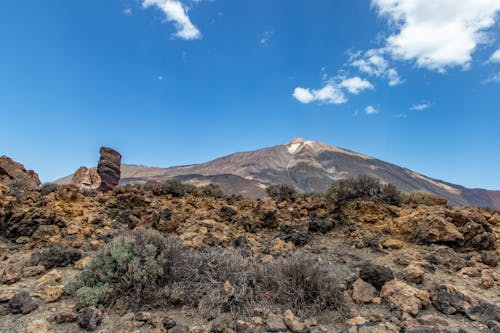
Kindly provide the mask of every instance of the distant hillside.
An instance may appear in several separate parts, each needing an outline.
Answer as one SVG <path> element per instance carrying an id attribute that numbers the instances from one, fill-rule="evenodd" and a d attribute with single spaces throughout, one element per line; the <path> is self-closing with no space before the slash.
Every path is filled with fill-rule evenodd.
<path id="1" fill-rule="evenodd" d="M 295 139 L 286 144 L 245 152 L 236 153 L 201 164 L 164 168 L 130 165 L 122 165 L 122 183 L 144 182 L 150 178 L 160 181 L 173 178 L 199 185 L 209 183 L 219 184 L 226 193 L 239 194 L 254 198 L 265 196 L 265 188 L 272 184 L 287 183 L 293 185 L 302 191 L 309 191 L 323 192 L 336 180 L 364 174 L 379 178 L 382 182 L 395 184 L 400 189 L 407 192 L 423 190 L 447 199 L 451 204 L 463 206 L 472 205 L 500 209 L 500 191 L 491 191 L 480 189 L 469 189 L 461 186 L 430 178 L 411 170 L 358 153 L 319 142 Z M 71 179 L 71 175 L 57 181 L 57 183 L 68 183 Z"/>

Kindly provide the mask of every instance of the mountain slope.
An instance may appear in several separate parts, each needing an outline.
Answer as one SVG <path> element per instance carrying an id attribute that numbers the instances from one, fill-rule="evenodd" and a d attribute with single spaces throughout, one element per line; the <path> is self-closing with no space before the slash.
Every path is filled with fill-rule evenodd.
<path id="1" fill-rule="evenodd" d="M 471 189 L 430 178 L 408 169 L 348 150 L 313 141 L 308 141 L 298 138 L 286 144 L 247 152 L 242 152 L 222 157 L 206 163 L 166 168 L 157 168 L 126 165 L 122 167 L 122 183 L 145 181 L 149 179 L 164 180 L 172 177 L 196 184 L 210 182 L 220 185 L 228 193 L 242 194 L 252 197 L 263 196 L 265 187 L 272 184 L 287 183 L 295 186 L 302 191 L 309 191 L 323 192 L 335 181 L 343 178 L 365 174 L 375 177 L 386 183 L 392 183 L 402 190 L 407 192 L 423 190 L 447 199 L 451 204 L 464 206 L 469 205 L 490 207 L 500 209 L 500 196 L 497 192 L 478 189 Z"/>

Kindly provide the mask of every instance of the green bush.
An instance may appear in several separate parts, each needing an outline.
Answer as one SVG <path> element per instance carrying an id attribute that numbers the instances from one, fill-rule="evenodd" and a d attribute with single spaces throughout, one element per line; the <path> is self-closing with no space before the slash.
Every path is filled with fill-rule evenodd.
<path id="1" fill-rule="evenodd" d="M 175 283 L 181 267 L 179 262 L 180 244 L 172 238 L 166 238 L 160 233 L 154 230 L 137 230 L 127 236 L 123 236 L 115 239 L 103 248 L 98 253 L 82 271 L 79 275 L 66 283 L 65 288 L 66 293 L 75 294 L 77 307 L 96 306 L 108 306 L 120 299 L 127 299 L 127 303 L 133 306 L 138 306 L 157 303 L 168 298 L 167 289 L 163 289 Z"/>
<path id="2" fill-rule="evenodd" d="M 284 201 L 289 201 L 293 200 L 298 197 L 298 193 L 294 186 L 287 184 L 279 184 L 277 185 L 272 185 L 266 188 L 266 192 L 269 197 L 271 197 L 274 201 L 278 203 Z"/>

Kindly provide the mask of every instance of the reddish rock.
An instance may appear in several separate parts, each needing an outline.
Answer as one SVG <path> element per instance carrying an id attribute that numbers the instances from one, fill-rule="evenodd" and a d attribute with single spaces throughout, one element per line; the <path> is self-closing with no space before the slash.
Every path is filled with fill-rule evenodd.
<path id="1" fill-rule="evenodd" d="M 121 174 L 120 170 L 121 164 L 121 154 L 114 150 L 110 148 L 105 147 L 101 147 L 100 152 L 100 158 L 97 169 L 97 172 L 100 177 L 101 181 L 99 188 L 100 191 L 108 191 L 113 190 L 117 186 L 120 179 Z"/>
<path id="2" fill-rule="evenodd" d="M 0 179 L 15 180 L 21 180 L 25 182 L 33 187 L 38 187 L 41 183 L 38 176 L 34 171 L 30 170 L 26 170 L 23 165 L 14 161 L 10 158 L 6 156 L 0 156 Z"/>

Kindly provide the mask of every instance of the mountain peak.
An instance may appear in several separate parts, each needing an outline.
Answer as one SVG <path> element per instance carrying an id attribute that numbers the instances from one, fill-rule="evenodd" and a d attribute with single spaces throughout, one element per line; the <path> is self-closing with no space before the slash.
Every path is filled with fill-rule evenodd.
<path id="1" fill-rule="evenodd" d="M 298 137 L 296 138 L 295 138 L 288 142 L 286 145 L 301 144 L 302 144 L 307 141 L 304 138 Z"/>

